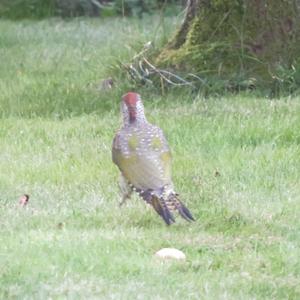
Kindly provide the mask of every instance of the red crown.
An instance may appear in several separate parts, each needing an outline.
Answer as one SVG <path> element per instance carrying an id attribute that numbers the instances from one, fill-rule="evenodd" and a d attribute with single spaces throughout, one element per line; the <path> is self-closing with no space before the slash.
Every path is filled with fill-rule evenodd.
<path id="1" fill-rule="evenodd" d="M 128 105 L 133 106 L 135 106 L 140 96 L 140 95 L 134 92 L 129 92 L 122 97 L 122 98 L 124 102 Z"/>

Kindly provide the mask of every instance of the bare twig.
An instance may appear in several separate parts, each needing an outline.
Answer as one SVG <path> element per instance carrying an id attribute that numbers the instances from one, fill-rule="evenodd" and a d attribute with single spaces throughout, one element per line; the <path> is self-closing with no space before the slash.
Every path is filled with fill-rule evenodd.
<path id="1" fill-rule="evenodd" d="M 157 68 L 153 65 L 144 57 L 143 59 L 146 64 L 150 67 L 157 73 L 159 74 L 162 79 L 163 79 L 168 83 L 172 85 L 180 86 L 185 85 L 189 85 L 193 86 L 193 84 L 189 82 L 188 82 L 177 75 L 174 74 L 170 72 L 165 70 L 161 70 Z M 175 78 L 181 81 L 181 83 L 177 83 L 171 80 L 164 75 L 164 73 L 170 75 Z"/>
<path id="2" fill-rule="evenodd" d="M 192 73 L 188 73 L 190 74 L 187 74 L 187 76 L 193 77 L 199 80 L 202 84 L 206 85 L 206 82 L 200 77 Z"/>
<path id="3" fill-rule="evenodd" d="M 164 70 L 160 70 L 161 73 L 167 74 L 173 77 L 182 82 L 183 85 L 187 85 L 194 86 L 191 82 L 189 82 L 182 78 L 180 76 L 170 72 L 171 71 Z"/>
<path id="4" fill-rule="evenodd" d="M 180 86 L 186 86 L 195 87 L 194 83 L 185 79 L 178 75 L 171 72 L 171 71 L 158 68 L 152 63 L 146 57 L 147 52 L 152 48 L 152 43 L 148 41 L 144 46 L 142 50 L 134 56 L 130 64 L 124 64 L 120 62 L 121 67 L 127 71 L 132 79 L 137 82 L 146 83 L 153 85 L 153 80 L 151 79 L 157 77 L 160 81 L 160 86 L 162 93 L 165 93 L 165 85 Z M 203 84 L 205 83 L 201 78 L 193 74 L 189 74 L 189 76 L 197 79 Z"/>

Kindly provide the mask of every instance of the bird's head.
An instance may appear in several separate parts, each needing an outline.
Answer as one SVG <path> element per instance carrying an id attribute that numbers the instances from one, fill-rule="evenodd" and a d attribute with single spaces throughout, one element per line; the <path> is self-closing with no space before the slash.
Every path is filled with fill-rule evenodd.
<path id="1" fill-rule="evenodd" d="M 128 92 L 128 93 L 122 96 L 121 110 L 123 115 L 124 123 L 127 124 L 131 124 L 137 122 L 145 121 L 144 108 L 140 95 L 134 92 Z"/>

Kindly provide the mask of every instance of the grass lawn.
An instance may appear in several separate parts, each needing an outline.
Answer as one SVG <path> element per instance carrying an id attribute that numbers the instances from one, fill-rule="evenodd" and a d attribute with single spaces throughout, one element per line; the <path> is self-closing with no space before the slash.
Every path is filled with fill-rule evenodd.
<path id="1" fill-rule="evenodd" d="M 300 97 L 273 100 L 246 95 L 219 97 L 204 99 L 196 95 L 185 95 L 183 91 L 175 91 L 164 97 L 148 89 L 141 89 L 149 120 L 163 127 L 174 156 L 173 174 L 175 187 L 198 221 L 189 224 L 178 217 L 174 225 L 167 227 L 155 212 L 136 196 L 125 206 L 119 209 L 118 171 L 111 161 L 111 141 L 120 123 L 119 108 L 120 96 L 131 88 L 123 74 L 118 75 L 115 89 L 100 93 L 97 87 L 119 60 L 126 61 L 149 40 L 155 40 L 158 46 L 174 29 L 178 20 L 166 18 L 164 26 L 156 27 L 157 19 L 147 18 L 142 21 L 117 19 L 102 21 L 81 19 L 70 21 L 53 20 L 34 22 L 26 21 L 20 22 L 0 21 L 0 270 L 0 299 L 77 299 L 81 298 L 114 299 L 300 299 Z M 162 247 L 174 247 L 186 252 L 186 262 L 161 262 L 152 255 Z M 25 208 L 18 207 L 18 197 L 25 193 L 31 194 L 29 205 Z"/>

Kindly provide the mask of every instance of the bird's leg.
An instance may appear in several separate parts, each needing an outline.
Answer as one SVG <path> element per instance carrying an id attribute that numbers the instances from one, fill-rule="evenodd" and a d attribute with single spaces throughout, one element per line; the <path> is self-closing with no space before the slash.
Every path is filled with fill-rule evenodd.
<path id="1" fill-rule="evenodd" d="M 126 180 L 123 175 L 121 175 L 119 185 L 122 195 L 122 199 L 120 203 L 119 202 L 119 206 L 123 206 L 121 205 L 125 204 L 126 200 L 130 198 L 133 191 L 132 189 Z"/>

